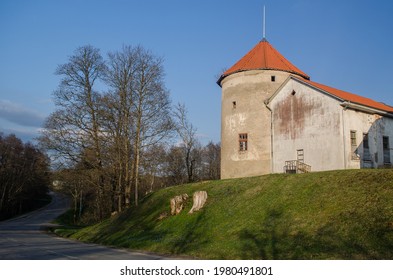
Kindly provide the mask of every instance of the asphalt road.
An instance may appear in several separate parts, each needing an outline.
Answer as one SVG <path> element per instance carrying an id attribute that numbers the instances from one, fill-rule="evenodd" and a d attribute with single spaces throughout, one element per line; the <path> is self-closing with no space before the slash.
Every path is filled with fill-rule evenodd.
<path id="1" fill-rule="evenodd" d="M 93 244 L 88 244 L 62 238 L 46 233 L 44 229 L 50 226 L 50 222 L 69 208 L 69 201 L 65 197 L 58 194 L 53 194 L 52 202 L 47 206 L 41 209 L 11 220 L 0 222 L 0 260 L 55 260 L 73 259 L 90 260 L 149 260 L 168 259 L 165 257 L 148 253 L 138 252 L 112 248 Z"/>

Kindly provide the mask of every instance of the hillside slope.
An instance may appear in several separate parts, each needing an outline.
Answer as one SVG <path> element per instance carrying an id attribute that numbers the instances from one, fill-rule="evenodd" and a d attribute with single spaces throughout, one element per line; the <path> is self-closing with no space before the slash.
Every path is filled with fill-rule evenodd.
<path id="1" fill-rule="evenodd" d="M 70 237 L 85 241 L 155 252 L 186 255 L 206 259 L 393 259 L 393 170 L 348 170 L 291 175 L 277 174 L 249 178 L 213 181 L 177 186 L 161 190 L 146 197 L 140 206 L 96 225 L 84 228 L 75 233 Z M 169 210 L 169 198 L 186 192 L 191 198 L 193 191 L 204 190 L 208 192 L 208 201 L 204 209 L 191 215 L 187 213 L 192 205 L 192 200 L 180 215 L 157 220 L 161 213 Z"/>

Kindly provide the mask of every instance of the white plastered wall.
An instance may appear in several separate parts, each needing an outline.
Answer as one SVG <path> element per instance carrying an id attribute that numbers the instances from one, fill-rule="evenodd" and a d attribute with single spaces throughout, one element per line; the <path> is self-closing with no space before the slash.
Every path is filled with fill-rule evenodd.
<path id="1" fill-rule="evenodd" d="M 290 74 L 286 72 L 269 70 L 251 70 L 232 74 L 222 80 L 221 84 L 222 88 L 221 125 L 221 179 L 230 178 L 254 176 L 271 173 L 271 129 L 270 112 L 264 104 L 264 101 L 274 93 L 282 84 L 287 79 Z M 239 133 L 247 133 L 248 137 L 248 151 L 239 151 Z M 271 81 L 271 76 L 275 76 L 275 81 Z M 233 102 L 237 102 L 235 106 Z"/>
<path id="2" fill-rule="evenodd" d="M 294 79 L 290 79 L 276 94 L 271 100 L 268 105 L 272 109 L 273 153 L 273 173 L 279 173 L 283 172 L 285 161 L 297 159 L 297 150 L 303 150 L 304 154 L 304 163 L 310 165 L 312 171 L 332 170 L 345 168 L 344 157 L 342 108 L 340 105 L 340 101 Z"/>
<path id="3" fill-rule="evenodd" d="M 347 168 L 376 168 L 384 165 L 383 150 L 383 136 L 389 136 L 389 146 L 391 149 L 393 142 L 393 119 L 382 115 L 370 112 L 368 113 L 348 108 L 343 111 L 346 133 L 346 141 L 345 143 L 347 152 L 346 155 Z M 357 151 L 359 159 L 352 159 L 351 148 L 350 131 L 356 131 Z M 368 137 L 370 158 L 366 161 L 364 160 L 363 137 L 363 133 L 368 133 Z M 390 162 L 392 162 L 392 153 L 390 153 Z"/>

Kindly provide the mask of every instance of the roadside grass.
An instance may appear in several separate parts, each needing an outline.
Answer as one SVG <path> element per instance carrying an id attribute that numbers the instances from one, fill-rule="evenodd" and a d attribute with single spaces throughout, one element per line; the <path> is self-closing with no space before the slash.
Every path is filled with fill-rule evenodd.
<path id="1" fill-rule="evenodd" d="M 83 228 L 61 229 L 57 233 L 79 240 L 121 247 L 167 254 L 184 255 L 204 259 L 393 259 L 393 170 L 381 169 L 377 170 L 345 170 L 292 175 L 282 174 L 274 174 L 257 177 L 203 182 L 167 188 L 146 196 L 138 207 L 130 209 L 101 223 Z M 182 213 L 159 220 L 160 213 L 170 212 L 169 201 L 172 196 L 186 193 L 191 197 L 194 191 L 205 190 L 208 194 L 207 204 L 202 210 L 193 214 L 187 214 L 192 205 L 192 198 L 188 203 Z"/>
<path id="2" fill-rule="evenodd" d="M 79 230 L 85 227 L 86 226 L 78 225 L 74 224 L 74 213 L 73 209 L 70 209 L 56 218 L 53 222 L 56 226 L 51 227 L 49 230 L 54 233 L 60 236 L 65 237 L 69 237 L 75 233 Z"/>

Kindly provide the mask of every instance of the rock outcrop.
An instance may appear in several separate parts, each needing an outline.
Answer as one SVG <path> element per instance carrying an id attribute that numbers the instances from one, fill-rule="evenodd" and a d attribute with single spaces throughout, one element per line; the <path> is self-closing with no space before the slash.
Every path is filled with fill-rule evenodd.
<path id="1" fill-rule="evenodd" d="M 171 215 L 177 215 L 181 212 L 184 207 L 185 204 L 189 197 L 186 193 L 184 194 L 173 197 L 170 201 L 171 211 Z"/>
<path id="2" fill-rule="evenodd" d="M 208 196 L 206 191 L 198 191 L 193 194 L 193 205 L 190 211 L 189 210 L 189 214 L 191 214 L 196 211 L 198 211 L 203 208 L 203 207 L 206 202 Z"/>

